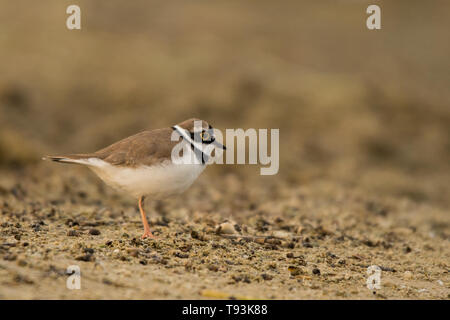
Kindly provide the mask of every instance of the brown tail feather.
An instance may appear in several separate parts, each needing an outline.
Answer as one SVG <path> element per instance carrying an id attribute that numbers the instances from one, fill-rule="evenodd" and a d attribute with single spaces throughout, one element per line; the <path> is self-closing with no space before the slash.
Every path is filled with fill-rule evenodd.
<path id="1" fill-rule="evenodd" d="M 88 159 L 86 158 L 96 157 L 95 155 L 91 154 L 69 154 L 71 155 L 53 156 L 45 156 L 41 159 L 46 160 L 48 160 L 56 162 L 71 163 L 72 163 L 83 164 L 77 160 L 79 160 Z"/>

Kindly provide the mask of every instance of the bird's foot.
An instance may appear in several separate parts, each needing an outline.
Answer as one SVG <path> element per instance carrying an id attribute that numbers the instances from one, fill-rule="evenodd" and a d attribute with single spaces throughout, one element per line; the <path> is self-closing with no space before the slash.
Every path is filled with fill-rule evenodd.
<path id="1" fill-rule="evenodd" d="M 157 239 L 157 237 L 153 235 L 150 231 L 145 231 L 143 235 L 140 237 L 143 239 L 148 238 L 153 239 Z"/>

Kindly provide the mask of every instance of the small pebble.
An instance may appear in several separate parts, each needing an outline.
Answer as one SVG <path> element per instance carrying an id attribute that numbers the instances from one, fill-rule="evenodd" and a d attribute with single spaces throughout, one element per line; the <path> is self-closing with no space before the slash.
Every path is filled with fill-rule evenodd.
<path id="1" fill-rule="evenodd" d="M 303 269 L 295 266 L 289 266 L 288 269 L 289 273 L 290 271 L 291 276 L 297 276 L 303 274 L 304 274 L 304 273 Z"/>
<path id="2" fill-rule="evenodd" d="M 313 245 L 311 243 L 303 241 L 302 243 L 303 247 L 308 248 L 313 248 Z"/>
<path id="3" fill-rule="evenodd" d="M 139 250 L 134 248 L 129 249 L 127 250 L 130 256 L 134 257 L 138 257 L 139 255 Z"/>
<path id="4" fill-rule="evenodd" d="M 200 237 L 199 233 L 197 231 L 193 230 L 191 232 L 191 237 L 194 239 L 199 239 Z"/>
<path id="5" fill-rule="evenodd" d="M 276 230 L 278 231 L 274 231 L 272 234 L 273 237 L 283 239 L 288 239 L 290 238 L 290 234 L 284 231 Z"/>
<path id="6" fill-rule="evenodd" d="M 236 232 L 236 231 L 233 224 L 229 223 L 230 222 L 226 222 L 221 224 L 217 227 L 216 232 L 218 234 L 235 234 Z"/>
<path id="7" fill-rule="evenodd" d="M 143 259 L 144 260 L 140 260 L 139 263 L 142 265 L 147 265 L 147 260 Z"/>
<path id="8" fill-rule="evenodd" d="M 17 264 L 22 267 L 28 266 L 27 265 L 28 263 L 24 260 L 18 260 Z"/>
<path id="9" fill-rule="evenodd" d="M 219 269 L 217 265 L 216 265 L 210 264 L 212 265 L 208 265 L 208 269 L 212 271 L 217 272 Z"/>
<path id="10" fill-rule="evenodd" d="M 272 280 L 273 278 L 273 276 L 269 275 L 264 273 L 264 274 L 261 275 L 264 280 Z"/>
<path id="11" fill-rule="evenodd" d="M 90 229 L 89 232 L 90 235 L 99 235 L 102 233 L 97 229 Z"/>
<path id="12" fill-rule="evenodd" d="M 427 289 L 423 288 L 418 290 L 417 289 L 418 293 L 422 293 L 427 291 Z"/>
<path id="13" fill-rule="evenodd" d="M 187 254 L 179 252 L 175 252 L 174 255 L 175 256 L 179 258 L 183 258 L 184 259 L 189 257 L 189 254 Z"/>
<path id="14" fill-rule="evenodd" d="M 12 261 L 16 260 L 17 256 L 13 254 L 8 254 L 4 256 L 3 259 L 7 261 Z"/>
<path id="15" fill-rule="evenodd" d="M 85 248 L 83 249 L 84 253 L 91 254 L 95 253 L 94 252 L 94 249 L 90 248 Z"/>
<path id="16" fill-rule="evenodd" d="M 264 238 L 256 238 L 254 241 L 259 244 L 264 244 L 265 240 Z"/>
<path id="17" fill-rule="evenodd" d="M 95 257 L 91 254 L 85 254 L 87 255 L 82 255 L 75 258 L 75 260 L 88 262 L 96 260 L 95 259 Z"/>

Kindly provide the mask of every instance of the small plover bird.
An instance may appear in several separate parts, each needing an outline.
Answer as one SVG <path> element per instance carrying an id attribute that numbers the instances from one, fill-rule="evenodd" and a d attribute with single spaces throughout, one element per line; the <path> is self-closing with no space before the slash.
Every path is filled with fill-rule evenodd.
<path id="1" fill-rule="evenodd" d="M 146 196 L 153 199 L 160 199 L 181 193 L 191 186 L 205 168 L 213 150 L 218 149 L 227 149 L 224 145 L 215 140 L 214 129 L 205 121 L 197 119 L 189 119 L 172 127 L 140 132 L 93 153 L 81 154 L 73 154 L 58 156 L 47 156 L 42 159 L 58 162 L 85 165 L 95 172 L 105 183 L 117 190 L 126 192 L 138 199 L 138 204 L 144 229 L 143 238 L 149 237 L 154 238 L 147 221 L 143 206 L 143 202 Z M 174 149 L 178 145 L 180 150 Z"/>

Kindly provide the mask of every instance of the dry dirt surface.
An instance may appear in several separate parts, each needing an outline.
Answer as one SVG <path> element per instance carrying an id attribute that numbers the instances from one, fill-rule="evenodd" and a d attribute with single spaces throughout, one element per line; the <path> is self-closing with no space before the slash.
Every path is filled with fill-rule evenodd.
<path id="1" fill-rule="evenodd" d="M 319 181 L 304 187 L 287 187 L 282 184 L 247 190 L 244 182 L 231 173 L 223 177 L 222 189 L 211 188 L 207 174 L 194 187 L 178 200 L 146 204 L 157 240 L 141 240 L 142 227 L 136 206 L 105 190 L 87 169 L 75 168 L 58 170 L 53 175 L 46 169 L 32 172 L 33 178 L 13 176 L 11 182 L 20 180 L 22 184 L 2 189 L 1 218 L 0 264 L 1 298 L 61 299 L 156 299 L 191 299 L 222 298 L 251 299 L 449 299 L 449 278 L 448 214 L 433 206 L 370 196 L 350 187 Z M 371 264 L 381 267 L 381 290 L 370 290 L 366 287 L 367 269 Z M 68 290 L 66 269 L 71 265 L 78 265 L 81 270 L 81 290 Z M 48 197 L 47 190 L 60 190 L 57 196 Z M 43 181 L 39 178 L 43 173 L 47 178 Z M 87 182 L 85 176 L 93 178 Z"/>
<path id="2" fill-rule="evenodd" d="M 377 1 L 382 9 L 382 30 L 370 31 L 365 26 L 367 4 L 362 1 L 239 1 L 132 0 L 76 1 L 82 11 L 82 30 L 66 30 L 67 1 L 0 1 L 0 299 L 334 299 L 450 299 L 450 100 L 448 59 L 449 55 L 450 1 Z M 258 165 L 215 165 L 208 168 L 185 194 L 160 202 L 146 201 L 147 213 L 157 240 L 141 240 L 142 227 L 136 201 L 109 189 L 87 168 L 41 161 L 42 155 L 92 152 L 139 131 L 170 126 L 193 117 L 204 119 L 217 128 L 278 128 L 280 132 L 280 171 L 274 176 L 260 176 Z M 67 267 L 75 265 L 81 269 L 81 290 L 67 289 Z M 381 268 L 381 289 L 367 289 L 368 267 L 375 265 Z"/>

